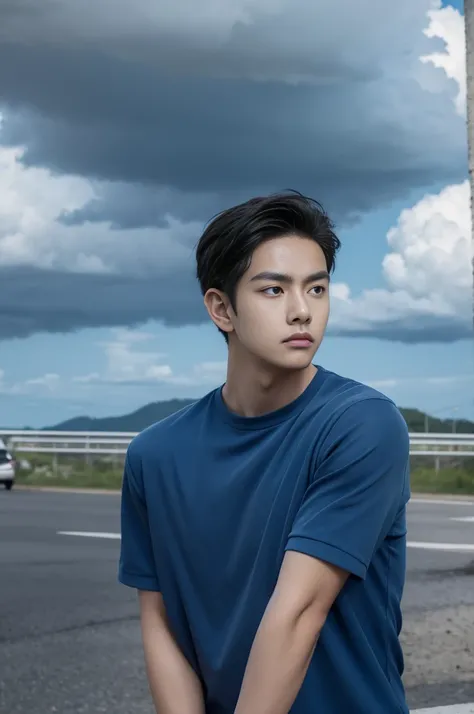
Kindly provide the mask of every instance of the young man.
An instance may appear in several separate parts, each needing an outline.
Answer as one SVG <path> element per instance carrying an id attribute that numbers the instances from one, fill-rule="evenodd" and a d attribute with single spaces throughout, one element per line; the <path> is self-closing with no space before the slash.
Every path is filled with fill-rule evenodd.
<path id="1" fill-rule="evenodd" d="M 409 441 L 406 424 L 393 402 L 375 390 L 312 363 L 324 334 L 329 312 L 329 278 L 340 243 L 320 205 L 294 192 L 251 200 L 219 215 L 206 229 L 197 247 L 197 272 L 209 316 L 228 342 L 228 370 L 225 384 L 187 408 L 145 430 L 132 441 L 127 454 L 123 486 L 120 582 L 139 590 L 142 632 L 148 677 L 157 713 L 167 714 L 407 714 L 402 680 L 403 658 L 399 640 L 406 543 L 406 506 L 409 496 Z"/>

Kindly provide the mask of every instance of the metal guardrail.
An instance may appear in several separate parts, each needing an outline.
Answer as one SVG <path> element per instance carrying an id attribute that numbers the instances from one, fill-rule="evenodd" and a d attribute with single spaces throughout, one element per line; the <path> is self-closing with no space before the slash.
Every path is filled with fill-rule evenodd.
<path id="1" fill-rule="evenodd" d="M 432 456 L 447 457 L 451 456 L 464 457 L 474 456 L 474 434 L 462 434 L 448 433 L 444 434 L 428 433 L 412 433 L 410 436 L 410 454 L 413 456 Z"/>
<path id="2" fill-rule="evenodd" d="M 40 431 L 0 430 L 0 436 L 11 451 L 21 454 L 34 453 L 42 453 L 72 455 L 107 455 L 114 456 L 125 455 L 130 442 L 136 434 L 135 432 L 90 432 Z"/>
<path id="3" fill-rule="evenodd" d="M 136 432 L 89 432 L 65 431 L 16 430 L 0 430 L 0 436 L 12 451 L 20 453 L 40 453 L 81 455 L 124 455 L 131 440 L 136 436 Z M 474 434 L 464 434 L 448 433 L 444 434 L 430 433 L 410 433 L 410 452 L 412 456 L 454 457 L 465 457 L 474 456 Z"/>

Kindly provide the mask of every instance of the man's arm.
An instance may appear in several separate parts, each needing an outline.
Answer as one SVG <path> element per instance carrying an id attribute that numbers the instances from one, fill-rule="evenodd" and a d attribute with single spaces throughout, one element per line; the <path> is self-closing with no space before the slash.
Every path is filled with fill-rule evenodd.
<path id="1" fill-rule="evenodd" d="M 156 710 L 160 714 L 204 714 L 205 710 L 202 689 L 198 678 L 181 651 L 170 629 L 160 588 L 148 516 L 140 454 L 135 452 L 132 444 L 128 450 L 125 463 L 121 504 L 121 545 L 119 567 L 119 581 L 129 587 L 136 589 L 139 594 L 140 616 L 146 666 L 151 691 Z"/>
<path id="2" fill-rule="evenodd" d="M 204 698 L 200 681 L 193 669 L 181 651 L 170 630 L 161 593 L 148 591 L 139 591 L 140 614 L 142 635 L 148 679 L 154 704 L 157 714 L 205 714 Z"/>
<path id="3" fill-rule="evenodd" d="M 364 580 L 374 553 L 383 541 L 397 515 L 409 496 L 408 464 L 409 460 L 409 439 L 407 426 L 394 404 L 382 398 L 372 398 L 353 404 L 342 413 L 321 446 L 318 467 L 303 499 L 287 542 L 285 555 L 277 584 L 261 622 L 251 650 L 235 714 L 288 714 L 302 684 L 321 631 L 330 609 L 349 575 Z"/>
<path id="4" fill-rule="evenodd" d="M 349 575 L 346 571 L 304 554 L 290 551 L 286 553 L 275 590 L 266 609 L 251 650 L 235 714 L 288 714 L 302 684 L 320 633 L 332 605 Z"/>

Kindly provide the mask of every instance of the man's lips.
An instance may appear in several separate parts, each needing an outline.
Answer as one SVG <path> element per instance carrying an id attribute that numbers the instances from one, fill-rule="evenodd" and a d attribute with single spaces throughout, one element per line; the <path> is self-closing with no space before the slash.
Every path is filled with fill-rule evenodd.
<path id="1" fill-rule="evenodd" d="M 289 345 L 293 347 L 306 348 L 310 347 L 314 341 L 312 336 L 308 333 L 295 333 L 285 340 L 284 339 L 284 343 Z"/>
<path id="2" fill-rule="evenodd" d="M 286 339 L 285 338 L 284 342 L 307 342 L 311 343 L 314 341 L 312 336 L 308 333 L 304 332 L 306 333 L 295 333 L 291 335 Z"/>

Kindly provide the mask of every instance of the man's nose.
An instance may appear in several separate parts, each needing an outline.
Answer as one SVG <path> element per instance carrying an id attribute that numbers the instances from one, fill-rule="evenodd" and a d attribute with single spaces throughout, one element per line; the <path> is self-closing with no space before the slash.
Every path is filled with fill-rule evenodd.
<path id="1" fill-rule="evenodd" d="M 307 323 L 311 321 L 311 314 L 306 301 L 303 296 L 295 296 L 289 311 L 288 320 L 290 324 L 299 323 Z"/>

